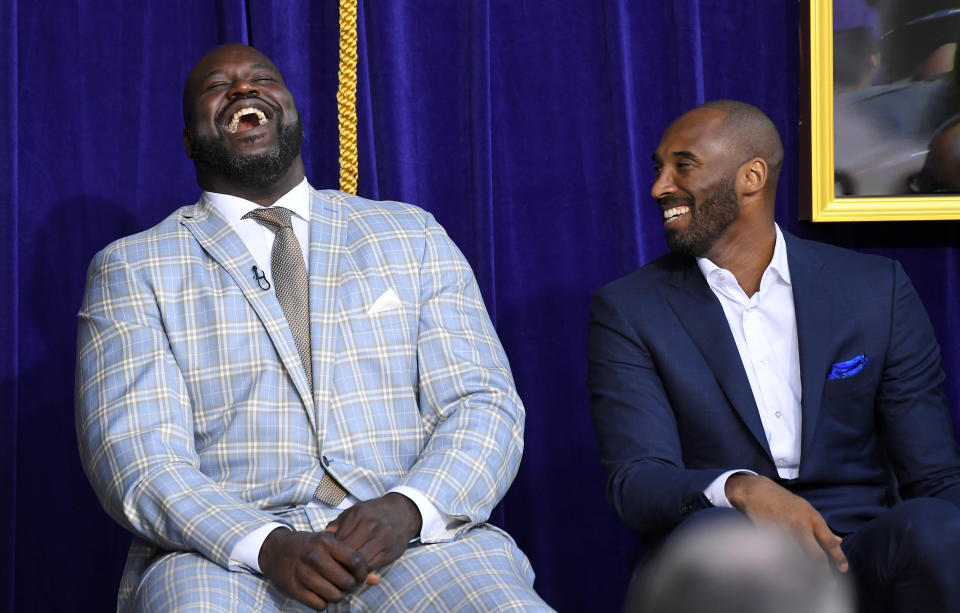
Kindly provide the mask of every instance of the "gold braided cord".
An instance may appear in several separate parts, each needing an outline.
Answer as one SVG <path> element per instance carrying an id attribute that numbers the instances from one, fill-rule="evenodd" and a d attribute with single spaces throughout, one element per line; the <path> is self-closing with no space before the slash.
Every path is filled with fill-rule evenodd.
<path id="1" fill-rule="evenodd" d="M 357 194 L 358 178 L 357 126 L 356 101 L 357 79 L 357 0 L 339 0 L 339 64 L 337 101 L 338 105 L 339 152 L 340 174 L 340 189 L 346 193 Z"/>

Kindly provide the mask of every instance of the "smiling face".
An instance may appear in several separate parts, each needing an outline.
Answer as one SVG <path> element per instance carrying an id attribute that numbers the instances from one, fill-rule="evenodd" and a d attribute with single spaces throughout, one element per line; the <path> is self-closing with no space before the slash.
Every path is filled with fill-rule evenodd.
<path id="1" fill-rule="evenodd" d="M 651 191 L 663 214 L 667 244 L 672 251 L 694 257 L 706 256 L 739 215 L 739 198 L 734 187 L 739 153 L 732 149 L 728 140 L 723 137 L 724 112 L 714 109 L 697 108 L 678 119 L 667 129 L 653 157 L 656 179 Z"/>
<path id="2" fill-rule="evenodd" d="M 184 92 L 183 105 L 185 124 L 184 141 L 188 156 L 194 159 L 199 183 L 204 189 L 245 196 L 249 191 L 281 190 L 281 195 L 303 178 L 303 168 L 300 152 L 302 133 L 300 118 L 293 99 L 278 70 L 268 58 L 253 48 L 235 43 L 215 48 L 200 60 L 188 77 Z"/>

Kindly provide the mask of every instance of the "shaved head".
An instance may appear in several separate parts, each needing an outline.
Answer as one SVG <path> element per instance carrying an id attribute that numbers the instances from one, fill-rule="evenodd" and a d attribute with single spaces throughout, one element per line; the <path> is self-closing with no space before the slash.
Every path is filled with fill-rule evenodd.
<path id="1" fill-rule="evenodd" d="M 301 120 L 292 95 L 277 67 L 266 55 L 247 45 L 232 43 L 216 47 L 204 55 L 193 68 L 186 80 L 183 96 L 184 131 L 183 138 L 186 155 L 194 160 L 198 182 L 204 190 L 233 195 L 267 206 L 302 180 L 304 175 L 303 163 L 300 154 L 303 136 Z"/>
<path id="2" fill-rule="evenodd" d="M 733 100 L 715 100 L 703 104 L 696 109 L 711 109 L 723 112 L 722 135 L 737 154 L 738 162 L 743 162 L 758 157 L 764 160 L 770 169 L 772 184 L 776 186 L 784 155 L 782 143 L 775 125 L 760 109 L 747 103 Z"/>
<path id="3" fill-rule="evenodd" d="M 739 253 L 745 234 L 753 237 L 771 252 L 776 238 L 774 223 L 777 178 L 783 161 L 783 148 L 776 128 L 765 114 L 752 105 L 732 100 L 717 100 L 698 106 L 674 120 L 667 129 L 652 157 L 656 179 L 650 192 L 661 208 L 668 247 L 674 252 L 695 257 L 722 258 L 722 253 Z"/>
<path id="4" fill-rule="evenodd" d="M 218 65 L 222 60 L 231 56 L 242 55 L 252 58 L 258 63 L 270 68 L 277 73 L 278 78 L 282 79 L 279 71 L 270 59 L 258 50 L 250 46 L 239 43 L 226 43 L 213 48 L 204 55 L 194 66 L 189 73 L 185 82 L 182 98 L 182 106 L 184 122 L 189 125 L 192 115 L 192 108 L 204 79 L 210 75 L 211 71 L 216 71 Z"/>

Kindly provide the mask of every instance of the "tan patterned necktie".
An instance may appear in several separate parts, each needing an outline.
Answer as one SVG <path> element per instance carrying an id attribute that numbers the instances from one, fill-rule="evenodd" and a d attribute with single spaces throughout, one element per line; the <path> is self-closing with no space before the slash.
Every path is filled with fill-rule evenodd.
<path id="1" fill-rule="evenodd" d="M 293 337 L 311 389 L 313 388 L 309 312 L 309 283 L 301 247 L 292 228 L 291 219 L 292 211 L 282 207 L 257 208 L 244 215 L 243 219 L 252 218 L 275 233 L 271 256 L 272 274 L 276 295 L 286 318 Z M 314 499 L 335 507 L 340 504 L 346 496 L 346 491 L 325 471 L 323 476 L 314 493 Z"/>
<path id="2" fill-rule="evenodd" d="M 309 284 L 305 265 L 300 245 L 292 228 L 291 221 L 292 211 L 282 207 L 257 208 L 243 215 L 243 219 L 252 218 L 275 233 L 271 257 L 272 275 L 276 295 L 287 321 L 293 337 L 311 389 L 313 384 L 312 376 L 311 344 L 309 318 Z"/>

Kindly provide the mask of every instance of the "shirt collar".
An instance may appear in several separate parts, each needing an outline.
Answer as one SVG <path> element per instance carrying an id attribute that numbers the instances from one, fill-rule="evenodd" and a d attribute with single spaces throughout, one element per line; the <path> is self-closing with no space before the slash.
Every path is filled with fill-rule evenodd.
<path id="1" fill-rule="evenodd" d="M 788 285 L 792 285 L 789 267 L 785 240 L 779 226 L 775 223 L 776 237 L 775 249 L 770 263 L 767 270 L 775 271 L 782 281 Z"/>
<path id="2" fill-rule="evenodd" d="M 775 248 L 770 262 L 762 275 L 767 276 L 768 271 L 775 273 L 786 285 L 791 285 L 791 280 L 787 256 L 785 240 L 779 226 L 775 223 L 776 238 L 775 243 Z M 712 272 L 722 270 L 709 259 L 702 257 L 696 258 L 697 264 L 704 278 L 710 281 Z"/>
<path id="3" fill-rule="evenodd" d="M 253 202 L 233 195 L 210 192 L 204 192 L 203 196 L 209 200 L 213 206 L 233 224 L 240 223 L 244 214 L 261 207 Z M 309 185 L 305 177 L 302 181 L 282 196 L 271 206 L 281 206 L 290 210 L 297 216 L 307 221 L 310 219 L 310 196 Z"/>

